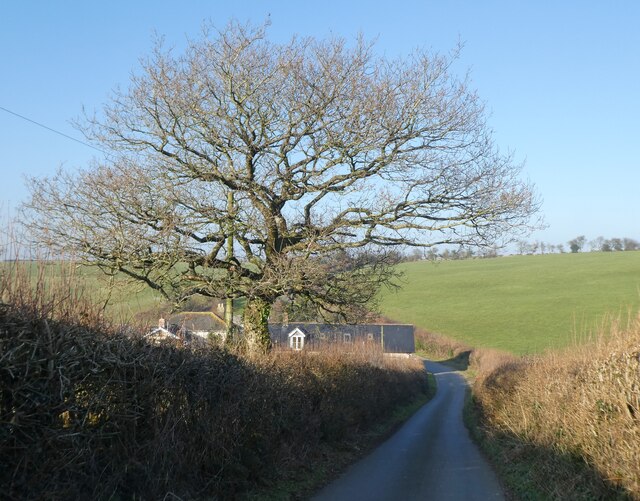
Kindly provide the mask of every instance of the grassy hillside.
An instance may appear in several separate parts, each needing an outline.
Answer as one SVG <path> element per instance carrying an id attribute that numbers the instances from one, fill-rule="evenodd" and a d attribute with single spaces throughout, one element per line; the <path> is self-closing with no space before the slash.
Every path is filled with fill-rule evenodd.
<path id="1" fill-rule="evenodd" d="M 398 292 L 384 291 L 381 295 L 381 307 L 383 314 L 396 320 L 413 323 L 421 328 L 453 337 L 474 346 L 492 347 L 519 354 L 539 352 L 545 349 L 566 346 L 580 340 L 609 315 L 626 315 L 629 310 L 637 311 L 640 301 L 640 252 L 622 252 L 618 253 L 592 253 L 502 257 L 497 259 L 450 261 L 436 263 L 422 262 L 405 263 L 401 266 L 405 274 L 402 290 Z"/>
<path id="2" fill-rule="evenodd" d="M 94 303 L 101 305 L 108 300 L 107 313 L 109 317 L 118 322 L 127 322 L 134 318 L 139 312 L 148 311 L 161 306 L 163 302 L 161 295 L 147 287 L 130 284 L 125 281 L 124 276 L 120 276 L 114 281 L 97 268 L 78 265 L 69 262 L 19 261 L 15 262 L 7 261 L 0 266 L 2 273 L 8 275 L 29 276 L 32 284 L 55 289 L 60 287 L 76 291 L 82 297 L 90 300 Z"/>
<path id="3" fill-rule="evenodd" d="M 381 298 L 382 314 L 399 321 L 412 323 L 427 330 L 447 335 L 472 345 L 502 349 L 518 354 L 536 352 L 569 345 L 582 338 L 609 315 L 626 315 L 629 309 L 636 312 L 640 306 L 640 252 L 559 254 L 539 256 L 514 256 L 480 260 L 405 263 L 401 266 L 405 273 L 403 288 L 398 292 L 383 291 Z M 110 283 L 99 270 L 92 268 L 77 268 L 70 264 L 52 264 L 42 267 L 35 263 L 22 262 L 21 266 L 30 267 L 33 280 L 40 272 L 46 275 L 46 283 L 65 281 L 84 284 L 85 293 L 98 303 L 106 299 Z M 159 295 L 147 288 L 128 286 L 119 283 L 112 289 L 108 311 L 111 317 L 119 321 L 131 320 L 138 312 L 161 308 L 162 301 Z M 4 268 L 13 265 L 4 262 Z"/>

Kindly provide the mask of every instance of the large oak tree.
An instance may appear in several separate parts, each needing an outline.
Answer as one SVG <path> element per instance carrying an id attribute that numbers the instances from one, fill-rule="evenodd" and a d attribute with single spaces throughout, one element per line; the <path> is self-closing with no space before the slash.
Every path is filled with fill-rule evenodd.
<path id="1" fill-rule="evenodd" d="M 204 33 L 179 56 L 159 45 L 124 90 L 115 91 L 104 109 L 84 121 L 83 130 L 109 156 L 84 170 L 31 180 L 30 227 L 39 240 L 109 271 L 123 273 L 179 302 L 192 295 L 246 298 L 244 331 L 252 349 L 269 349 L 267 320 L 271 304 L 280 296 L 301 297 L 330 310 L 367 302 L 393 277 L 387 253 L 375 251 L 393 246 L 490 245 L 527 227 L 539 207 L 531 187 L 520 179 L 520 166 L 498 151 L 488 127 L 482 103 L 466 83 L 449 73 L 454 56 L 441 56 L 418 50 L 406 58 L 392 60 L 376 56 L 373 45 L 360 39 L 350 44 L 340 39 L 320 40 L 296 38 L 284 45 L 267 40 L 264 28 L 232 24 L 223 30 Z"/>

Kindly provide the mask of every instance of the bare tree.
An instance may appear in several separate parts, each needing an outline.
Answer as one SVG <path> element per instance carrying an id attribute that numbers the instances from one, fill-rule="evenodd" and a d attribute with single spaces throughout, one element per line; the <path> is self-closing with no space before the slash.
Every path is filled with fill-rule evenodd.
<path id="1" fill-rule="evenodd" d="M 610 239 L 610 243 L 611 247 L 614 251 L 623 251 L 624 247 L 623 239 L 615 237 Z"/>
<path id="2" fill-rule="evenodd" d="M 361 39 L 350 45 L 340 39 L 321 40 L 295 38 L 285 45 L 267 41 L 264 29 L 232 24 L 192 42 L 183 55 L 176 55 L 159 44 L 125 91 L 116 91 L 102 112 L 86 119 L 83 128 L 87 137 L 112 154 L 108 160 L 74 174 L 62 172 L 50 179 L 31 179 L 31 227 L 40 241 L 77 254 L 107 271 L 123 273 L 178 302 L 196 293 L 207 296 L 245 298 L 244 331 L 254 349 L 269 349 L 267 322 L 270 307 L 279 295 L 302 296 L 327 309 L 368 302 L 394 275 L 387 253 L 372 251 L 395 246 L 429 247 L 437 244 L 488 245 L 506 242 L 520 230 L 527 231 L 539 205 L 531 186 L 519 179 L 520 165 L 498 151 L 486 122 L 483 107 L 475 93 L 449 72 L 453 56 L 438 56 L 420 50 L 401 60 L 375 57 L 372 45 Z"/>
<path id="3" fill-rule="evenodd" d="M 625 237 L 623 240 L 623 244 L 625 252 L 626 251 L 631 251 L 640 249 L 640 243 L 637 241 L 631 238 Z"/>
<path id="4" fill-rule="evenodd" d="M 568 242 L 570 249 L 572 253 L 578 253 L 584 246 L 586 242 L 586 237 L 583 235 L 576 237 Z"/>
<path id="5" fill-rule="evenodd" d="M 517 250 L 518 254 L 522 255 L 526 254 L 529 245 L 527 241 L 525 240 L 518 240 L 516 243 L 517 247 Z"/>
<path id="6" fill-rule="evenodd" d="M 589 242 L 590 247 L 592 252 L 602 251 L 604 247 L 605 241 L 605 239 L 601 236 L 599 236 Z"/>
<path id="7" fill-rule="evenodd" d="M 545 242 L 541 241 L 540 240 L 539 245 L 540 253 L 544 255 L 547 250 L 547 245 Z"/>

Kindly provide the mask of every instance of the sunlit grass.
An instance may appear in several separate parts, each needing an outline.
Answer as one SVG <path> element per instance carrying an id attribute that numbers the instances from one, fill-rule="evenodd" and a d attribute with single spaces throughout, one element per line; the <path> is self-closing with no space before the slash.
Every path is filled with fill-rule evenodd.
<path id="1" fill-rule="evenodd" d="M 539 352 L 549 348 L 557 348 L 584 341 L 585 333 L 596 329 L 605 316 L 635 310 L 640 304 L 640 252 L 620 252 L 501 257 L 495 259 L 406 263 L 400 266 L 405 273 L 403 288 L 398 292 L 383 291 L 381 295 L 381 309 L 385 316 L 452 337 L 473 346 L 497 348 L 519 354 Z"/>
<path id="2" fill-rule="evenodd" d="M 165 302 L 160 294 L 145 286 L 133 284 L 122 275 L 111 278 L 96 267 L 80 265 L 72 262 L 49 261 L 7 261 L 2 264 L 2 273 L 26 273 L 30 278 L 32 283 L 51 284 L 63 282 L 69 283 L 69 287 L 80 290 L 84 298 L 88 299 L 99 307 L 103 307 L 108 317 L 115 321 L 125 323 L 135 318 L 137 314 L 157 307 Z"/>

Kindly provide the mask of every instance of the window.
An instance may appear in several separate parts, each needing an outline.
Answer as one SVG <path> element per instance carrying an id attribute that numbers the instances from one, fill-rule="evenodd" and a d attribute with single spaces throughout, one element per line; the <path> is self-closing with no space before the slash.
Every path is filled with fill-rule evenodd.
<path id="1" fill-rule="evenodd" d="M 302 350 L 304 347 L 305 336 L 304 332 L 297 328 L 289 334 L 289 345 L 291 349 L 298 350 Z"/>

